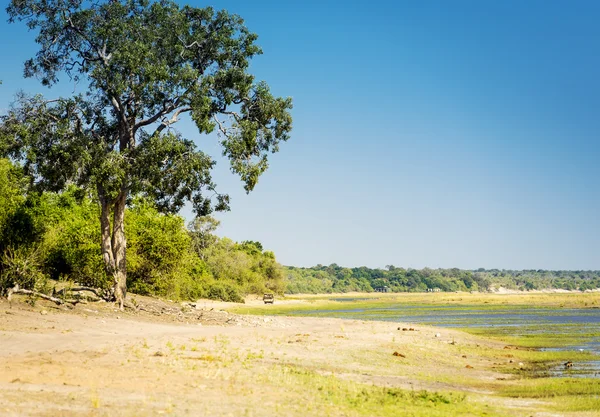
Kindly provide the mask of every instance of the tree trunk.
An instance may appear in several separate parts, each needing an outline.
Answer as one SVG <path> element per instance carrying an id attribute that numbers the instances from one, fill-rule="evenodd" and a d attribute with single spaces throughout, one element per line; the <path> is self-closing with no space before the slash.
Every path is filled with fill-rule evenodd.
<path id="1" fill-rule="evenodd" d="M 127 287 L 126 286 L 126 239 L 124 231 L 124 220 L 126 200 L 126 192 L 122 190 L 115 203 L 114 208 L 113 233 L 112 238 L 112 246 L 115 266 L 114 277 L 114 292 L 116 300 L 119 304 L 121 310 L 123 310 Z"/>
<path id="2" fill-rule="evenodd" d="M 116 269 L 112 247 L 110 220 L 111 211 L 111 204 L 104 198 L 100 196 L 101 206 L 101 230 L 102 240 L 101 245 L 104 264 L 107 275 L 112 276 L 115 269 Z"/>
<path id="3" fill-rule="evenodd" d="M 106 274 L 113 277 L 113 294 L 121 310 L 123 310 L 126 293 L 126 240 L 124 232 L 124 218 L 127 193 L 124 189 L 115 201 L 108 201 L 101 197 L 101 221 L 102 243 L 102 254 L 105 266 Z M 113 214 L 112 231 L 111 229 L 110 214 Z"/>

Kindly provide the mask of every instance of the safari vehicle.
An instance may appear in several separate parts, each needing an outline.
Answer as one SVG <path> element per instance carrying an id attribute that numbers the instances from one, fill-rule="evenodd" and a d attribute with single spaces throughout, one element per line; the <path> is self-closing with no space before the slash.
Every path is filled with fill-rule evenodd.
<path id="1" fill-rule="evenodd" d="M 267 304 L 273 304 L 274 302 L 274 294 L 264 294 L 263 299 L 264 303 Z"/>

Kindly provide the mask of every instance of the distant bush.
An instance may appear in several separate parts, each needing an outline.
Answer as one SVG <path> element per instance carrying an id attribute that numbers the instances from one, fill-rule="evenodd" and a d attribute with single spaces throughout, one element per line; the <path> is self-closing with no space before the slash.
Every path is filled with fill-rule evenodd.
<path id="1" fill-rule="evenodd" d="M 240 293 L 238 289 L 234 284 L 227 282 L 215 282 L 209 286 L 206 297 L 210 299 L 226 301 L 229 302 L 244 303 L 244 299 Z"/>
<path id="2" fill-rule="evenodd" d="M 285 287 L 285 277 L 281 266 L 276 261 L 273 253 L 268 251 L 262 252 L 262 246 L 257 242 L 244 242 L 240 244 L 226 238 L 221 238 L 205 252 L 206 264 L 217 282 L 228 282 L 237 287 L 240 294 L 258 294 L 270 291 L 277 293 L 282 293 Z"/>

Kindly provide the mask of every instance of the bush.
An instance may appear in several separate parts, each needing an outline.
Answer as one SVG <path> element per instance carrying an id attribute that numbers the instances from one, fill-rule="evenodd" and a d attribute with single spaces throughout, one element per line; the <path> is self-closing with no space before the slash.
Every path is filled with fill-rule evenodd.
<path id="1" fill-rule="evenodd" d="M 129 289 L 133 292 L 149 295 L 163 296 L 173 299 L 194 300 L 205 296 L 207 284 L 212 278 L 205 263 L 198 256 L 193 249 L 190 236 L 184 226 L 184 220 L 181 216 L 161 214 L 148 202 L 139 199 L 126 214 L 126 233 L 128 244 L 128 261 L 127 268 Z"/>
<path id="2" fill-rule="evenodd" d="M 45 293 L 48 289 L 47 280 L 40 267 L 40 263 L 38 253 L 30 249 L 22 248 L 13 249 L 8 247 L 4 252 L 1 259 L 2 269 L 0 276 L 0 292 L 6 292 L 7 289 L 15 287 L 17 285 L 21 288 Z"/>
<path id="3" fill-rule="evenodd" d="M 244 298 L 240 294 L 237 288 L 232 284 L 228 282 L 214 282 L 209 288 L 206 295 L 208 299 L 220 300 L 228 302 L 245 303 Z"/>
<path id="4" fill-rule="evenodd" d="M 19 169 L 12 164 L 6 159 L 0 159 L 0 251 L 7 245 L 7 234 L 10 234 L 10 230 L 7 226 L 8 220 L 13 216 L 15 212 L 25 199 L 23 191 L 23 176 Z"/>
<path id="5" fill-rule="evenodd" d="M 111 287 L 112 279 L 106 275 L 103 262 L 99 243 L 101 238 L 98 222 L 98 209 L 95 203 L 89 199 L 84 199 L 78 203 L 71 194 L 65 193 L 57 203 L 61 214 L 60 219 L 54 222 L 48 222 L 47 228 L 42 238 L 40 246 L 45 258 L 45 269 L 51 278 L 56 280 L 66 278 L 84 285 L 93 287 L 106 288 Z"/>

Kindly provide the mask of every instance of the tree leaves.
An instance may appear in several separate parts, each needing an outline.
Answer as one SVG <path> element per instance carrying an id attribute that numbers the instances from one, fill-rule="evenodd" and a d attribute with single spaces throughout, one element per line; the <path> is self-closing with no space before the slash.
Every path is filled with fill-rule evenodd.
<path id="1" fill-rule="evenodd" d="M 192 141 L 186 140 L 176 133 L 170 133 L 146 136 L 135 150 L 133 154 L 134 165 L 131 177 L 136 179 L 132 184 L 132 191 L 142 193 L 154 201 L 158 209 L 164 212 L 177 212 L 182 207 L 186 200 L 194 202 L 194 207 L 197 213 L 207 214 L 210 210 L 210 199 L 216 192 L 209 172 L 215 163 L 209 156 L 202 152 L 196 150 L 196 146 Z M 207 196 L 203 194 L 209 192 Z"/>

